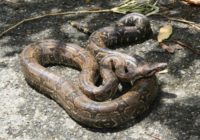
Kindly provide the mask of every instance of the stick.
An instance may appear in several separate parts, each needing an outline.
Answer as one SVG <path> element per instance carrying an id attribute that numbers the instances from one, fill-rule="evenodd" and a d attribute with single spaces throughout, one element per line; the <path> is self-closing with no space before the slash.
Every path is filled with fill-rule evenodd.
<path id="1" fill-rule="evenodd" d="M 167 17 L 169 20 L 176 21 L 188 24 L 192 26 L 198 30 L 200 31 L 200 24 L 190 21 L 183 19 L 174 18 L 170 17 Z"/>
<path id="2" fill-rule="evenodd" d="M 184 47 L 190 50 L 195 54 L 200 55 L 200 50 L 197 50 L 193 48 L 182 42 L 178 40 L 174 40 L 172 41 L 182 46 L 183 47 Z"/>
<path id="3" fill-rule="evenodd" d="M 161 140 L 159 138 L 151 135 L 147 133 L 144 133 L 147 135 L 155 139 L 156 140 Z"/>
<path id="4" fill-rule="evenodd" d="M 43 15 L 30 18 L 24 19 L 18 22 L 7 29 L 0 34 L 0 38 L 1 37 L 13 29 L 26 22 L 27 22 L 40 19 L 43 18 L 53 16 L 59 16 L 73 14 L 77 14 L 92 13 L 98 13 L 113 12 L 109 9 L 104 9 L 104 10 L 88 11 L 89 10 L 77 11 L 70 11 L 66 12 L 54 13 L 45 14 Z"/>
<path id="5" fill-rule="evenodd" d="M 154 15 L 154 13 L 148 16 L 158 15 L 163 17 L 169 20 L 174 21 L 180 22 L 183 23 L 188 24 L 192 26 L 198 30 L 200 31 L 200 24 L 187 20 L 178 18 L 169 17 L 160 13 L 155 13 Z"/>
<path id="6" fill-rule="evenodd" d="M 139 4 L 139 6 L 135 0 L 126 0 L 126 1 L 115 7 L 110 9 L 96 10 L 91 10 L 73 11 L 64 12 L 52 13 L 47 14 L 39 16 L 29 18 L 25 19 L 22 20 L 13 25 L 1 33 L 0 32 L 0 37 L 1 37 L 5 34 L 22 24 L 26 22 L 27 22 L 39 19 L 46 17 L 54 16 L 58 16 L 70 14 L 75 14 L 92 13 L 102 13 L 109 12 L 120 13 L 135 12 L 139 10 L 141 12 L 145 10 L 146 10 L 145 7 L 146 6 L 150 7 L 150 11 L 148 10 L 149 15 L 152 14 L 157 13 L 159 9 L 156 5 L 156 3 L 152 5 L 149 3 Z"/>

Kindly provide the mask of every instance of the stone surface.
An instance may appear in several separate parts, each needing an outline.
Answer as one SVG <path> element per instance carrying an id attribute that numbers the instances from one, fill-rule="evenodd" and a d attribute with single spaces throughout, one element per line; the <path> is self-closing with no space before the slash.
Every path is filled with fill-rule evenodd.
<path id="1" fill-rule="evenodd" d="M 199 83 L 200 75 L 200 56 L 196 55 L 186 48 L 180 48 L 176 50 L 174 54 L 170 54 L 160 48 L 157 42 L 151 38 L 140 44 L 131 45 L 118 49 L 131 55 L 136 54 L 145 58 L 150 62 L 168 62 L 169 65 L 167 73 L 157 75 L 162 86 L 160 95 L 156 100 L 149 113 L 144 118 L 139 118 L 135 121 L 129 124 L 124 128 L 113 130 L 99 130 L 86 128 L 78 124 L 68 116 L 68 114 L 56 103 L 28 86 L 24 79 L 20 69 L 19 58 L 19 54 L 28 43 L 42 39 L 49 38 L 58 39 L 67 42 L 73 42 L 82 45 L 87 40 L 88 36 L 79 32 L 68 24 L 68 20 L 83 21 L 88 23 L 94 30 L 100 27 L 107 26 L 117 19 L 122 15 L 108 14 L 97 14 L 61 16 L 45 18 L 39 20 L 26 23 L 18 27 L 4 36 L 0 38 L 0 108 L 0 139 L 3 140 L 63 140 L 70 139 L 75 140 L 79 139 L 90 140 L 114 139 L 131 140 L 174 140 L 178 139 L 183 140 L 196 140 L 200 139 L 200 81 Z M 71 0 L 65 1 L 40 0 L 36 1 L 32 0 L 21 1 L 19 0 L 20 4 L 14 7 L 8 3 L 0 3 L 0 32 L 18 21 L 31 16 L 34 16 L 51 11 L 65 11 L 82 9 L 94 6 L 99 7 L 108 7 L 114 5 L 114 1 L 92 1 L 86 4 L 82 1 Z M 196 30 L 186 24 L 176 22 L 172 22 L 174 30 L 170 40 L 179 40 L 187 43 L 194 48 L 199 49 L 200 41 L 200 33 Z M 185 17 L 189 20 L 200 23 L 200 12 L 198 8 L 185 6 L 174 7 L 173 11 L 179 11 L 172 14 L 177 17 Z M 48 69 L 66 76 L 74 82 L 77 80 L 78 71 L 69 68 L 54 66 Z M 162 25 L 167 24 L 164 19 L 157 17 L 150 17 L 155 34 Z M 171 46 L 174 47 L 173 43 Z"/>

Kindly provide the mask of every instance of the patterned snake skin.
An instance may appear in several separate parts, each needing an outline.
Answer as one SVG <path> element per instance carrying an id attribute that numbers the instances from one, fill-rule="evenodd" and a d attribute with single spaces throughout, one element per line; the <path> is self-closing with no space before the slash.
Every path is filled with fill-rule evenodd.
<path id="1" fill-rule="evenodd" d="M 24 75 L 27 82 L 36 89 L 49 96 L 64 108 L 71 117 L 80 123 L 90 127 L 101 128 L 105 128 L 116 127 L 123 123 L 127 122 L 148 109 L 150 105 L 157 95 L 158 90 L 158 86 L 155 73 L 167 67 L 167 63 L 161 63 L 150 65 L 126 54 L 111 50 L 114 45 L 133 42 L 143 38 L 148 37 L 151 31 L 150 24 L 146 17 L 137 13 L 132 13 L 125 16 L 118 21 L 115 26 L 104 27 L 92 33 L 89 38 L 86 47 L 87 49 L 82 48 L 75 44 L 64 43 L 54 40 L 44 40 L 33 43 L 25 47 L 20 56 L 20 59 Z M 80 70 L 78 88 L 65 78 L 57 75 L 47 70 L 44 66 L 49 64 L 58 64 L 70 66 Z M 116 92 L 119 91 L 119 83 L 131 83 L 131 88 L 123 94 L 116 96 Z M 102 81 L 98 87 L 96 84 L 96 78 L 101 77 Z"/>

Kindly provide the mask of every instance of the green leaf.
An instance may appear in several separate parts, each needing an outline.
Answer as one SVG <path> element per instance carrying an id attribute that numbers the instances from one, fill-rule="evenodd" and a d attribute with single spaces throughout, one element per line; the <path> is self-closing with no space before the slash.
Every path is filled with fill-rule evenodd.
<path id="1" fill-rule="evenodd" d="M 120 13 L 124 14 L 132 12 L 137 12 L 145 14 L 149 13 L 155 10 L 157 10 L 158 6 L 157 8 L 154 4 L 151 4 L 148 0 L 141 2 L 137 2 L 134 0 L 124 0 L 124 2 L 123 2 L 117 6 L 111 9 L 111 11 L 115 12 L 116 13 Z"/>

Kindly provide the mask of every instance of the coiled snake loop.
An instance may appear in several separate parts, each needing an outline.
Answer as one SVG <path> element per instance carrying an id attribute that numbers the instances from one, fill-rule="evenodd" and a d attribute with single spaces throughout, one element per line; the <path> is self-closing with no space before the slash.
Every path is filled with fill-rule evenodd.
<path id="1" fill-rule="evenodd" d="M 166 67 L 166 63 L 161 63 L 150 65 L 128 55 L 108 49 L 117 44 L 130 43 L 149 36 L 151 30 L 149 20 L 143 15 L 135 13 L 132 13 L 125 16 L 118 21 L 115 26 L 104 27 L 96 31 L 90 35 L 86 47 L 88 49 L 84 49 L 75 44 L 65 43 L 54 40 L 44 40 L 33 43 L 25 47 L 20 56 L 21 65 L 26 81 L 40 91 L 48 95 L 65 109 L 66 111 L 72 118 L 81 123 L 91 127 L 101 128 L 110 127 L 116 127 L 123 123 L 124 123 L 147 110 L 157 94 L 158 90 L 158 85 L 154 74 Z M 79 82 L 79 88 L 75 87 L 72 83 L 65 78 L 48 71 L 44 66 L 48 64 L 59 64 L 68 65 L 80 69 Z M 122 82 L 129 83 L 135 79 L 138 79 L 131 86 L 130 90 L 117 98 L 115 94 L 118 89 L 118 85 Z M 99 71 L 102 79 L 102 84 L 98 86 L 94 83 Z"/>

